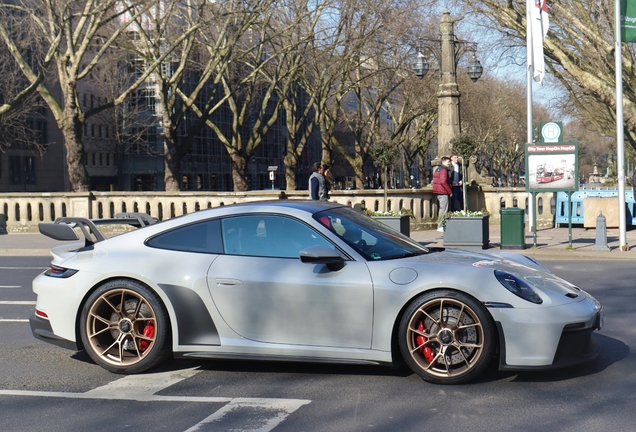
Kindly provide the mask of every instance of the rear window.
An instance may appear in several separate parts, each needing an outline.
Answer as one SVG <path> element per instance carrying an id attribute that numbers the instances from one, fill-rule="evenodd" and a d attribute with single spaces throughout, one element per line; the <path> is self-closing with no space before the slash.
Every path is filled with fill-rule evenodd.
<path id="1" fill-rule="evenodd" d="M 215 219 L 177 228 L 167 232 L 158 235 L 150 239 L 146 242 L 147 246 L 162 249 L 190 252 L 218 254 L 223 253 L 223 247 L 220 228 L 220 221 Z"/>

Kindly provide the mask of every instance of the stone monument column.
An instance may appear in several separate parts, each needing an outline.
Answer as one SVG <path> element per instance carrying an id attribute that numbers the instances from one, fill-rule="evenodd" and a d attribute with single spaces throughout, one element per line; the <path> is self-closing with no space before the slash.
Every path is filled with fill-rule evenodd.
<path id="1" fill-rule="evenodd" d="M 456 77 L 456 58 L 454 28 L 454 23 L 451 18 L 449 11 L 445 11 L 440 22 L 441 52 L 440 66 L 441 80 L 437 93 L 438 101 L 438 148 L 437 157 L 431 162 L 435 166 L 440 164 L 441 157 L 446 156 L 450 156 L 451 150 L 451 140 L 461 135 L 460 123 L 459 102 L 460 94 Z"/>

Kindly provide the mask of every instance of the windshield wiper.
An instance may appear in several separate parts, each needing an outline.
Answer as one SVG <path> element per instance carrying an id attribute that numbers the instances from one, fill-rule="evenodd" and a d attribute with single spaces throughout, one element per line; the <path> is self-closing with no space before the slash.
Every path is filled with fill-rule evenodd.
<path id="1" fill-rule="evenodd" d="M 428 254 L 429 252 L 428 248 L 423 248 L 425 249 L 419 252 L 408 252 L 401 254 L 389 257 L 386 258 L 388 259 L 396 259 L 412 257 L 417 256 L 424 254 Z"/>

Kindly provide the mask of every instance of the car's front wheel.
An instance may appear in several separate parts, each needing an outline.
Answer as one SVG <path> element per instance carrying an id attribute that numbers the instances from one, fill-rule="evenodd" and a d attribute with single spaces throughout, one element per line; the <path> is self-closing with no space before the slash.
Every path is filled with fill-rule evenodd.
<path id="1" fill-rule="evenodd" d="M 109 371 L 117 373 L 138 373 L 153 367 L 165 359 L 170 353 L 169 319 L 160 299 L 144 285 L 134 281 L 122 279 L 107 282 L 94 291 L 87 300 L 81 314 L 80 331 L 83 344 L 87 352 L 96 363 Z"/>
<path id="2" fill-rule="evenodd" d="M 406 310 L 401 321 L 399 331 L 399 344 L 402 355 L 408 366 L 426 381 L 442 384 L 456 384 L 472 380 L 483 371 L 492 359 L 496 348 L 496 336 L 493 322 L 483 305 L 468 295 L 453 290 L 439 290 L 421 295 Z"/>

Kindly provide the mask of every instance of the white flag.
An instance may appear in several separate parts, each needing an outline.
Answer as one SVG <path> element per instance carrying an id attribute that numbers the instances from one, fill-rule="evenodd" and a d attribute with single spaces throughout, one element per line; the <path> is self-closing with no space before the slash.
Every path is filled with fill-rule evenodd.
<path id="1" fill-rule="evenodd" d="M 530 15 L 532 38 L 532 46 L 526 48 L 532 53 L 528 55 L 529 66 L 533 67 L 533 77 L 535 81 L 541 84 L 545 74 L 545 66 L 543 50 L 543 40 L 547 35 L 549 24 L 547 0 L 526 0 L 535 4 L 530 6 Z"/>

